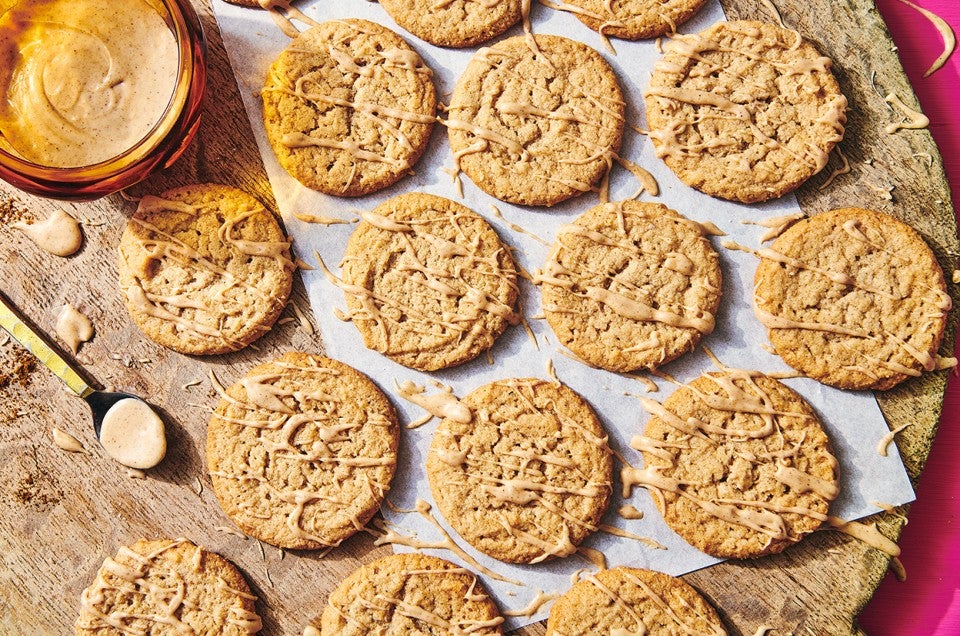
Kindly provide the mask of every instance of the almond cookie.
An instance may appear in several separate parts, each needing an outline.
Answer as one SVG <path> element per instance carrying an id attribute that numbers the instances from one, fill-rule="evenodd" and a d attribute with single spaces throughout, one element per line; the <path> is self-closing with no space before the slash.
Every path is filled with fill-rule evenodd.
<path id="1" fill-rule="evenodd" d="M 607 507 L 611 491 L 612 461 L 605 432 L 592 409 L 579 395 L 562 384 L 535 379 L 508 379 L 481 386 L 461 400 L 473 413 L 471 422 L 443 419 L 435 432 L 427 460 L 427 471 L 432 494 L 446 521 L 473 547 L 497 559 L 513 563 L 537 563 L 553 557 L 565 557 L 575 552 L 579 543 L 596 528 Z"/>
<path id="2" fill-rule="evenodd" d="M 703 227 L 661 204 L 628 201 L 598 205 L 558 230 L 556 241 L 544 267 L 533 278 L 542 287 L 544 315 L 560 342 L 589 364 L 601 368 L 619 372 L 654 368 L 694 348 L 702 336 L 711 333 L 721 293 L 721 273 L 718 256 L 703 234 Z"/>
<path id="3" fill-rule="evenodd" d="M 675 33 L 678 26 L 695 15 L 704 4 L 706 0 L 566 0 L 562 9 L 570 11 L 589 28 L 605 36 L 631 40 L 657 37 L 662 35 Z"/>
<path id="4" fill-rule="evenodd" d="M 720 22 L 697 34 L 676 36 L 665 47 L 665 55 L 655 66 L 645 97 L 649 134 L 656 152 L 684 183 L 715 197 L 749 203 L 775 198 L 794 189 L 826 166 L 831 149 L 843 138 L 847 102 L 830 70 L 832 63 L 796 32 L 759 21 Z"/>
<path id="5" fill-rule="evenodd" d="M 837 465 L 828 440 L 811 406 L 799 395 L 779 381 L 755 372 L 727 369 L 722 372 L 709 373 L 676 390 L 663 404 L 641 397 L 642 406 L 652 415 L 642 436 L 635 437 L 630 445 L 643 453 L 644 469 L 625 467 L 621 473 L 626 496 L 638 484 L 648 488 L 666 523 L 686 541 L 707 554 L 722 558 L 748 558 L 779 552 L 819 527 L 827 518 L 828 506 L 838 493 Z"/>
<path id="6" fill-rule="evenodd" d="M 477 186 L 494 197 L 515 204 L 549 206 L 595 188 L 613 163 L 621 142 L 624 108 L 623 96 L 615 74 L 598 52 L 583 44 L 557 35 L 515 36 L 477 52 L 456 85 L 445 121 L 458 170 L 463 170 Z"/>
<path id="7" fill-rule="evenodd" d="M 267 332 L 283 310 L 291 288 L 295 266 L 290 259 L 289 242 L 275 216 L 255 198 L 233 187 L 202 183 L 170 190 L 158 196 L 144 196 L 126 227 L 119 244 L 119 283 L 128 312 L 147 337 L 166 347 L 185 354 L 218 354 L 240 349 Z"/>
<path id="8" fill-rule="evenodd" d="M 75 626 L 77 636 L 102 636 L 108 634 L 150 634 L 187 633 L 199 636 L 240 636 L 259 632 L 262 626 L 260 617 L 255 612 L 255 597 L 241 574 L 231 562 L 182 539 L 141 540 L 129 547 L 121 547 L 115 557 L 106 559 L 93 582 L 81 595 L 81 612 Z"/>
<path id="9" fill-rule="evenodd" d="M 560 597 L 552 607 L 547 624 L 546 636 L 580 636 L 590 634 L 602 635 L 621 634 L 625 635 L 670 636 L 681 634 L 694 634 L 706 636 L 725 636 L 727 633 L 717 613 L 695 589 L 681 579 L 665 574 L 644 569 L 618 567 L 586 576 Z"/>
<path id="10" fill-rule="evenodd" d="M 797 370 L 825 384 L 851 389 L 888 389 L 908 378 L 937 368 L 936 354 L 942 339 L 951 302 L 939 264 L 921 236 L 909 226 L 885 214 L 858 208 L 844 208 L 820 214 L 798 222 L 781 235 L 769 248 L 758 251 L 761 261 L 755 276 L 754 311 L 764 325 L 777 354 Z"/>
<path id="11" fill-rule="evenodd" d="M 468 570 L 442 559 L 417 553 L 389 555 L 362 566 L 349 575 L 331 595 L 321 617 L 321 636 L 365 636 L 371 634 L 465 634 L 490 635 L 501 634 L 502 617 L 476 576 Z"/>
<path id="12" fill-rule="evenodd" d="M 217 498 L 227 515 L 246 533 L 280 548 L 310 549 L 335 546 L 364 526 L 379 508 L 394 473 L 398 443 L 398 424 L 393 406 L 372 381 L 348 365 L 320 356 L 291 352 L 276 360 L 256 367 L 226 391 L 217 386 L 222 398 L 209 423 L 206 452 L 207 464 Z"/>
<path id="13" fill-rule="evenodd" d="M 483 218 L 457 202 L 428 194 L 410 193 L 388 200 L 370 212 L 361 213 L 361 221 L 349 239 L 342 265 L 342 281 L 331 277 L 345 292 L 349 314 L 368 348 L 381 352 L 404 366 L 429 371 L 460 364 L 489 349 L 506 326 L 520 319 L 514 309 L 518 292 L 514 260 L 493 229 Z"/>
<path id="14" fill-rule="evenodd" d="M 282 167 L 305 186 L 331 195 L 359 196 L 385 188 L 405 176 L 423 153 L 435 122 L 436 98 L 431 72 L 417 53 L 398 35 L 384 27 L 365 20 L 347 19 L 326 22 L 300 33 L 270 67 L 262 92 L 264 119 L 268 139 Z"/>
<path id="15" fill-rule="evenodd" d="M 499 35 L 521 20 L 523 0 L 415 0 L 380 0 L 380 5 L 399 25 L 416 36 L 437 46 L 448 47 L 469 47 L 485 42 Z"/>

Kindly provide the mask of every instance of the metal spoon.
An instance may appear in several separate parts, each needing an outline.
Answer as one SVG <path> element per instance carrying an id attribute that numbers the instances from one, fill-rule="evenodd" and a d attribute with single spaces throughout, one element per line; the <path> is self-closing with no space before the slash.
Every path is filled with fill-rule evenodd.
<path id="1" fill-rule="evenodd" d="M 138 396 L 123 392 L 107 392 L 96 390 L 33 329 L 23 320 L 7 297 L 0 291 L 0 325 L 18 342 L 34 355 L 50 370 L 65 383 L 70 390 L 85 401 L 91 409 L 94 429 L 98 439 L 103 445 L 104 439 L 101 435 L 105 418 L 112 407 L 122 400 L 131 399 L 141 403 L 154 414 L 160 424 L 160 434 L 163 438 L 162 422 L 147 402 Z M 123 453 L 119 455 L 113 447 L 105 445 L 106 450 L 114 459 L 132 468 L 150 468 L 161 460 L 166 448 L 164 439 L 162 450 L 151 454 L 157 461 L 149 460 L 150 465 L 143 465 L 129 459 Z"/>

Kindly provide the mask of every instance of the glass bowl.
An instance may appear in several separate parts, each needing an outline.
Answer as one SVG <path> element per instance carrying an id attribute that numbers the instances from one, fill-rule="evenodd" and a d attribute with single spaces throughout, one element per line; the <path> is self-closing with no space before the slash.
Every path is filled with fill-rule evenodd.
<path id="1" fill-rule="evenodd" d="M 91 200 L 119 191 L 170 165 L 183 153 L 198 129 L 206 80 L 206 47 L 199 18 L 188 0 L 126 0 L 114 3 L 110 0 L 60 0 L 60 6 L 51 10 L 46 5 L 57 5 L 58 0 L 0 0 L 0 22 L 8 11 L 19 11 L 18 22 L 7 22 L 27 28 L 33 23 L 42 23 L 43 19 L 32 20 L 30 14 L 32 10 L 64 11 L 72 15 L 76 8 L 88 4 L 102 11 L 105 1 L 114 7 L 129 2 L 140 5 L 137 9 L 155 10 L 174 36 L 174 42 L 169 44 L 169 34 L 162 32 L 170 50 L 175 48 L 178 56 L 175 83 L 163 85 L 163 96 L 170 89 L 169 102 L 147 134 L 114 156 L 79 166 L 65 166 L 62 160 L 46 162 L 16 148 L 0 123 L 0 178 L 28 193 L 51 198 L 75 200 Z M 38 105 L 38 113 L 15 111 L 15 124 L 22 134 L 29 134 L 35 122 L 41 123 L 49 114 Z M 48 103 L 46 81 L 52 71 L 42 70 L 26 82 L 20 81 L 22 91 L 41 90 L 40 97 Z M 45 60 L 38 68 L 66 70 L 62 75 L 70 76 L 70 64 L 89 64 L 90 60 L 78 53 L 74 58 L 60 56 L 57 67 Z M 6 70 L 0 78 L 0 100 L 6 100 L 10 90 L 15 90 L 12 70 Z M 104 31 L 129 28 L 121 24 L 112 24 Z M 87 48 L 94 51 L 107 45 L 95 42 Z M 65 55 L 62 43 L 51 55 Z M 12 68 L 10 61 L 4 61 L 3 67 Z M 106 63 L 112 70 L 114 63 L 108 58 Z M 53 88 L 69 95 L 69 89 Z M 0 44 L 5 35 L 0 26 Z M 12 54 L 0 50 L 0 57 Z M 146 126 L 155 121 L 152 115 Z M 33 84 L 43 84 L 39 90 Z"/>

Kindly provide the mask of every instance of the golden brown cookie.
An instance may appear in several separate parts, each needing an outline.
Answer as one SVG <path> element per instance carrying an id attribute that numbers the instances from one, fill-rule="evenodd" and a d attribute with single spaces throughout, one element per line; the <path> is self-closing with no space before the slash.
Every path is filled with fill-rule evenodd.
<path id="1" fill-rule="evenodd" d="M 618 372 L 655 368 L 694 348 L 702 336 L 711 333 L 721 293 L 721 273 L 718 256 L 703 234 L 703 227 L 661 204 L 627 201 L 597 205 L 558 230 L 557 238 L 544 266 L 534 277 L 542 289 L 544 315 L 560 342 L 592 366 Z"/>
<path id="2" fill-rule="evenodd" d="M 349 19 L 327 22 L 300 33 L 271 66 L 262 92 L 265 126 L 268 139 L 282 167 L 305 186 L 331 195 L 359 196 L 387 187 L 405 176 L 423 153 L 435 122 L 436 97 L 430 71 L 417 53 L 398 35 L 384 27 L 365 20 Z"/>
<path id="3" fill-rule="evenodd" d="M 435 370 L 462 363 L 489 349 L 506 327 L 520 319 L 514 309 L 517 296 L 516 267 L 509 252 L 486 220 L 457 202 L 423 193 L 408 193 L 386 201 L 371 212 L 361 213 L 361 221 L 347 243 L 339 286 L 345 291 L 348 309 L 368 348 L 381 352 L 401 364 L 421 370 Z"/>
<path id="4" fill-rule="evenodd" d="M 649 132 L 656 154 L 687 184 L 715 197 L 750 203 L 775 198 L 794 189 L 826 166 L 831 149 L 843 138 L 847 102 L 830 70 L 832 63 L 796 32 L 771 24 L 749 21 L 720 22 L 697 34 L 677 35 L 665 48 L 665 55 L 655 66 L 645 97 Z"/>
<path id="5" fill-rule="evenodd" d="M 778 355 L 797 370 L 824 383 L 847 389 L 889 389 L 906 379 L 936 368 L 936 354 L 941 343 L 951 302 L 939 264 L 921 236 L 909 226 L 885 214 L 860 208 L 845 208 L 822 213 L 794 224 L 768 248 L 760 251 L 761 261 L 755 276 L 754 307 Z"/>
<path id="6" fill-rule="evenodd" d="M 291 352 L 276 360 L 258 366 L 224 392 L 208 427 L 206 454 L 208 468 L 217 498 L 227 515 L 247 534 L 282 548 L 318 548 L 335 546 L 364 526 L 379 508 L 394 474 L 399 434 L 395 411 L 386 397 L 365 375 L 338 361 L 319 356 Z"/>
<path id="7" fill-rule="evenodd" d="M 838 490 L 837 462 L 814 411 L 801 396 L 782 383 L 759 373 L 728 369 L 703 376 L 678 389 L 661 404 L 643 397 L 643 405 L 652 415 L 642 436 L 635 437 L 630 445 L 643 453 L 644 469 L 624 468 L 621 475 L 627 493 L 634 484 L 647 487 L 667 524 L 686 541 L 707 554 L 722 558 L 748 558 L 779 552 L 820 527 Z"/>
<path id="8" fill-rule="evenodd" d="M 238 636 L 256 633 L 261 629 L 261 620 L 255 611 L 255 597 L 241 574 L 231 562 L 182 539 L 141 540 L 129 547 L 121 547 L 116 556 L 105 560 L 94 581 L 81 595 L 81 612 L 75 626 L 77 636 L 100 636 L 128 634 L 159 634 L 188 633 L 200 636 Z"/>
<path id="9" fill-rule="evenodd" d="M 380 0 L 380 5 L 399 25 L 416 36 L 437 46 L 448 47 L 465 47 L 477 45 L 496 37 L 521 20 L 522 14 L 522 0 L 414 0 Z"/>
<path id="10" fill-rule="evenodd" d="M 510 38 L 477 52 L 456 84 L 445 123 L 458 168 L 463 170 L 478 187 L 497 198 L 515 204 L 549 206 L 595 188 L 610 167 L 621 144 L 624 107 L 623 96 L 615 74 L 598 52 L 583 44 L 559 36 L 541 35 Z"/>
<path id="11" fill-rule="evenodd" d="M 321 636 L 364 636 L 370 634 L 465 634 L 490 635 L 501 634 L 502 617 L 476 576 L 468 570 L 442 559 L 417 553 L 389 555 L 362 566 L 349 575 L 331 595 L 321 617 Z"/>
<path id="12" fill-rule="evenodd" d="M 217 354 L 237 350 L 267 333 L 283 309 L 290 292 L 295 267 L 290 258 L 288 240 L 274 215 L 253 197 L 231 186 L 201 184 L 172 189 L 157 196 L 144 196 L 122 235 L 119 247 L 119 284 L 128 313 L 147 337 L 168 348 L 187 354 Z"/>
<path id="13" fill-rule="evenodd" d="M 606 509 L 611 491 L 612 462 L 605 432 L 590 406 L 576 393 L 562 384 L 535 379 L 507 379 L 484 385 L 460 400 L 473 412 L 472 421 L 466 423 L 448 418 L 442 420 L 434 435 L 427 460 L 427 472 L 433 497 L 447 522 L 475 548 L 499 560 L 515 563 L 535 563 L 554 557 L 568 557 L 588 534 L 595 530 Z"/>
<path id="14" fill-rule="evenodd" d="M 574 8 L 569 9 L 577 18 L 591 29 L 604 35 L 631 40 L 657 37 L 662 35 L 675 33 L 678 26 L 695 15 L 704 4 L 706 0 L 566 0 L 564 4 Z"/>
<path id="15" fill-rule="evenodd" d="M 706 636 L 725 636 L 727 633 L 717 613 L 695 589 L 681 579 L 665 574 L 644 569 L 619 567 L 585 576 L 553 604 L 548 621 L 546 636 L 624 635 L 643 634 L 647 636 L 673 636 L 683 634 L 694 634 Z"/>

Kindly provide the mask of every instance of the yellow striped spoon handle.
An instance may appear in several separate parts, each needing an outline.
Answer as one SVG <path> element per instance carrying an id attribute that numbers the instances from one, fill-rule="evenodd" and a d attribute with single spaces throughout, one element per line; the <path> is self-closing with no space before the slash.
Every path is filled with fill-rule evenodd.
<path id="1" fill-rule="evenodd" d="M 31 328 L 20 318 L 9 301 L 4 294 L 0 293 L 0 325 L 17 341 L 34 355 L 75 393 L 82 398 L 87 398 L 94 390 L 76 371 Z"/>

